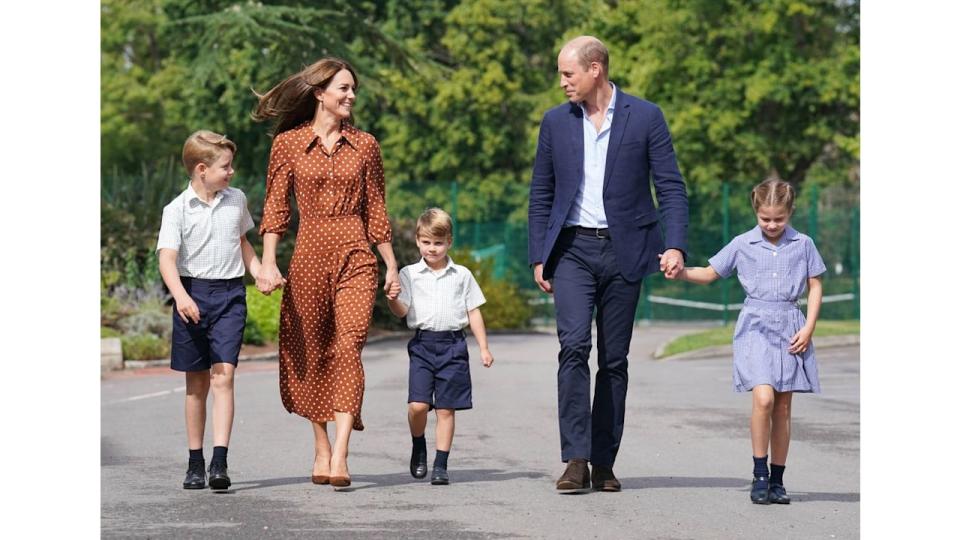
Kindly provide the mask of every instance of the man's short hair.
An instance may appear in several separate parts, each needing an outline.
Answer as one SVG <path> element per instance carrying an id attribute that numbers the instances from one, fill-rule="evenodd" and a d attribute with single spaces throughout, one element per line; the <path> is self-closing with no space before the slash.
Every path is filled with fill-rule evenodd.
<path id="1" fill-rule="evenodd" d="M 576 50 L 577 57 L 580 64 L 583 69 L 588 69 L 591 63 L 596 62 L 600 64 L 603 68 L 605 75 L 609 76 L 609 52 L 605 45 L 598 39 L 591 36 L 586 36 L 590 39 L 584 41 Z"/>

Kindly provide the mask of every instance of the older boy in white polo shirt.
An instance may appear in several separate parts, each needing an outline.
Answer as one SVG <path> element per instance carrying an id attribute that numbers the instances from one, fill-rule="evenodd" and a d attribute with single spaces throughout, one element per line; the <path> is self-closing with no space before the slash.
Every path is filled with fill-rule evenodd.
<path id="1" fill-rule="evenodd" d="M 182 486 L 186 489 L 206 488 L 203 449 L 207 394 L 213 389 L 213 432 L 214 450 L 209 471 L 209 486 L 214 489 L 227 489 L 231 483 L 227 470 L 227 451 L 234 413 L 233 381 L 246 320 L 246 304 L 243 278 L 245 266 L 256 279 L 260 264 L 244 234 L 254 226 L 243 191 L 228 186 L 233 175 L 232 161 L 237 146 L 223 135 L 200 129 L 187 138 L 183 148 L 183 163 L 191 179 L 187 188 L 164 208 L 157 248 L 161 275 L 174 300 L 171 364 L 173 370 L 186 372 L 185 413 L 189 455 L 188 470 Z"/>
<path id="2" fill-rule="evenodd" d="M 427 455 L 425 433 L 429 409 L 437 409 L 436 453 L 431 480 L 432 485 L 448 485 L 447 461 L 454 433 L 455 411 L 472 408 L 472 393 L 467 346 L 462 328 L 468 324 L 479 345 L 484 367 L 490 367 L 494 360 L 488 348 L 484 323 L 479 308 L 486 300 L 471 271 L 455 263 L 446 255 L 452 242 L 452 220 L 442 209 L 432 208 L 422 214 L 417 222 L 416 234 L 417 244 L 422 258 L 418 263 L 401 268 L 399 286 L 392 288 L 387 295 L 389 309 L 399 317 L 407 317 L 407 326 L 417 331 L 407 346 L 410 359 L 408 401 L 408 420 L 413 441 L 410 470 L 414 478 L 425 478 L 427 470 Z"/>

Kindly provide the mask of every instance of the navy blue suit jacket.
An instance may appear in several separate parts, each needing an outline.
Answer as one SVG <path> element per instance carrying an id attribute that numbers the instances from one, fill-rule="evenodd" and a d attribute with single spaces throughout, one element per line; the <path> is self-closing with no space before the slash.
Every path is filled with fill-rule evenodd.
<path id="1" fill-rule="evenodd" d="M 689 218 L 685 184 L 678 168 L 670 134 L 662 112 L 656 105 L 618 90 L 608 147 L 603 188 L 603 204 L 618 265 L 622 276 L 630 282 L 659 271 L 658 254 L 670 247 L 687 252 L 686 234 Z M 528 259 L 530 264 L 544 263 L 544 279 L 552 278 L 555 262 L 552 257 L 558 236 L 584 177 L 583 110 L 579 105 L 568 102 L 547 111 L 542 119 L 530 190 L 528 213 Z M 655 206 L 650 187 L 651 174 L 659 209 Z"/>

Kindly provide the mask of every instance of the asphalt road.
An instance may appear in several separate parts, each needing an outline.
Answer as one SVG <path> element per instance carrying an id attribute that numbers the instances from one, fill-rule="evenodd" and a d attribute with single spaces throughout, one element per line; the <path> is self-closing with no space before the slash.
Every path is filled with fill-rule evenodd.
<path id="1" fill-rule="evenodd" d="M 104 538 L 459 538 L 858 538 L 860 534 L 860 458 L 859 349 L 851 346 L 818 350 L 823 394 L 794 396 L 793 435 L 785 477 L 793 505 L 754 506 L 747 499 L 752 466 L 748 427 L 750 396 L 732 391 L 730 358 L 655 361 L 650 356 L 659 344 L 691 327 L 657 326 L 637 328 L 632 344 L 626 427 L 615 470 L 625 489 L 619 493 L 558 494 L 553 483 L 562 471 L 556 415 L 556 336 L 551 334 L 493 335 L 490 341 L 496 364 L 485 370 L 471 338 L 474 409 L 457 414 L 457 431 L 449 462 L 451 486 L 436 486 L 411 478 L 407 470 L 410 441 L 406 423 L 406 341 L 395 339 L 368 344 L 364 354 L 367 383 L 363 413 L 366 430 L 352 435 L 350 464 L 354 484 L 344 491 L 311 484 L 312 432 L 307 421 L 282 409 L 275 362 L 241 362 L 236 381 L 237 408 L 229 458 L 233 487 L 224 493 L 180 488 L 186 465 L 182 375 L 159 368 L 111 375 L 101 383 L 101 533 Z M 209 423 L 205 447 L 208 460 L 213 451 Z M 426 431 L 432 456 L 434 418 Z"/>

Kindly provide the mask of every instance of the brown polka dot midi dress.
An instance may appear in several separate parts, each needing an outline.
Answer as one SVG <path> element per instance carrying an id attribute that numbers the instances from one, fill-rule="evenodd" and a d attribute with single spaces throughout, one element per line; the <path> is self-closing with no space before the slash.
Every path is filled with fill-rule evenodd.
<path id="1" fill-rule="evenodd" d="M 364 375 L 360 355 L 366 339 L 378 282 L 377 260 L 369 245 L 392 241 L 392 234 L 385 207 L 385 185 L 380 148 L 374 137 L 346 123 L 342 125 L 340 139 L 330 153 L 322 146 L 309 121 L 275 136 L 268 165 L 266 193 L 260 234 L 271 233 L 283 234 L 288 227 L 291 213 L 289 194 L 293 191 L 300 214 L 299 228 L 282 298 L 279 335 L 279 380 L 282 402 L 287 411 L 320 423 L 334 420 L 334 412 L 347 412 L 354 416 L 354 429 L 363 430 L 361 412 L 364 390 Z"/>

